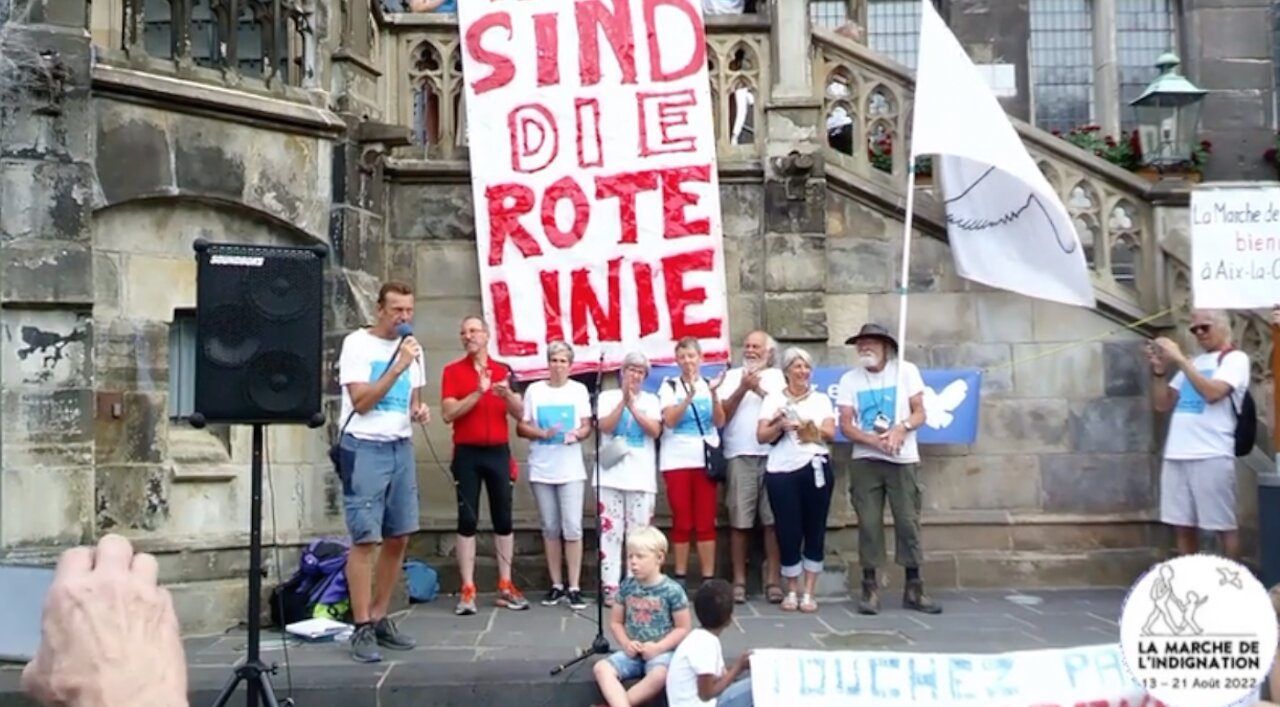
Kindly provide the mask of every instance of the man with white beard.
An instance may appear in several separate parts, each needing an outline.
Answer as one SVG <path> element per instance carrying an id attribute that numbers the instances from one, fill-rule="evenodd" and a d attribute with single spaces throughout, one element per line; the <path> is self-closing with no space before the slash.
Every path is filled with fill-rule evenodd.
<path id="1" fill-rule="evenodd" d="M 859 611 L 864 614 L 878 614 L 880 603 L 876 570 L 887 559 L 884 538 L 884 506 L 887 498 L 893 514 L 896 544 L 895 561 L 905 569 L 903 607 L 929 614 L 941 614 L 942 608 L 925 593 L 919 571 L 924 559 L 920 539 L 921 486 L 916 432 L 925 421 L 923 378 L 915 365 L 899 358 L 898 343 L 883 326 L 869 323 L 844 343 L 857 347 L 859 365 L 844 374 L 838 384 L 837 404 L 840 429 L 853 446 L 853 460 L 850 484 L 853 505 L 859 520 L 859 557 L 863 572 Z M 899 370 L 905 395 L 899 392 Z"/>
<path id="2" fill-rule="evenodd" d="M 751 534 L 758 518 L 764 529 L 765 551 L 764 581 L 766 597 L 771 603 L 780 603 L 784 597 L 780 584 L 780 557 L 773 516 L 765 488 L 765 463 L 771 446 L 757 441 L 757 426 L 760 408 L 765 396 L 782 391 L 786 385 L 782 371 L 776 367 L 776 344 L 766 331 L 756 330 L 747 334 L 743 341 L 742 366 L 727 371 L 721 390 L 733 392 L 722 401 L 727 422 L 723 431 L 725 456 L 728 462 L 725 500 L 731 528 L 731 560 L 735 603 L 744 603 L 746 599 L 746 563 Z"/>

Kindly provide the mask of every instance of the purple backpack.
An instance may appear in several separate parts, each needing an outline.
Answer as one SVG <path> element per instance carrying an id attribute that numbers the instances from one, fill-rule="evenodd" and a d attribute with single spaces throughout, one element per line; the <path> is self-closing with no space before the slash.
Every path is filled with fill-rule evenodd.
<path id="1" fill-rule="evenodd" d="M 340 621 L 348 621 L 350 613 L 348 588 L 345 576 L 345 568 L 349 547 L 345 541 L 332 538 L 312 540 L 301 553 L 298 568 L 294 575 L 274 589 L 270 598 L 270 613 L 273 624 L 282 628 L 292 623 L 320 616 Z"/>

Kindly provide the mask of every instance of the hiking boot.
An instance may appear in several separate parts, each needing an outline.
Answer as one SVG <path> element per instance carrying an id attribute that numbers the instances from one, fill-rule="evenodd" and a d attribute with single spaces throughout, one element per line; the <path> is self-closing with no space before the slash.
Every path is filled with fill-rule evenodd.
<path id="1" fill-rule="evenodd" d="M 581 610 L 587 608 L 588 605 L 580 589 L 570 589 L 568 593 L 568 602 L 570 607 L 575 610 Z"/>
<path id="2" fill-rule="evenodd" d="M 563 588 L 558 585 L 554 585 L 541 602 L 543 606 L 555 606 L 566 598 L 566 594 Z"/>
<path id="3" fill-rule="evenodd" d="M 370 623 L 358 625 L 350 639 L 351 658 L 357 662 L 368 663 L 380 662 L 383 658 L 378 650 L 378 642 L 374 625 Z"/>
<path id="4" fill-rule="evenodd" d="M 880 607 L 880 601 L 877 582 L 874 580 L 863 580 L 861 596 L 858 605 L 858 609 L 859 613 L 867 615 L 875 615 L 879 613 Z"/>
<path id="5" fill-rule="evenodd" d="M 518 589 L 509 581 L 505 582 L 500 582 L 497 595 L 496 605 L 501 608 L 507 608 L 513 610 L 527 610 L 529 607 L 529 603 Z"/>
<path id="6" fill-rule="evenodd" d="M 906 581 L 903 596 L 903 607 L 912 610 L 927 614 L 942 614 L 942 607 L 924 592 L 922 580 L 915 579 Z"/>
<path id="7" fill-rule="evenodd" d="M 477 613 L 476 600 L 476 588 L 472 585 L 467 585 L 462 588 L 459 599 L 454 613 L 459 616 L 473 615 Z"/>
<path id="8" fill-rule="evenodd" d="M 400 632 L 392 620 L 385 616 L 375 624 L 375 634 L 378 645 L 392 650 L 410 650 L 416 647 L 416 640 L 406 634 Z"/>

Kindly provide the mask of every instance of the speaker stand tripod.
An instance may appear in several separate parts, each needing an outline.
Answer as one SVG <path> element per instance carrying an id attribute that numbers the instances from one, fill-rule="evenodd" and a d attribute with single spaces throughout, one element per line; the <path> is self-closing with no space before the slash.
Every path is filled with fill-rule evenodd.
<path id="1" fill-rule="evenodd" d="M 262 570 L 262 504 L 264 425 L 255 422 L 252 427 L 250 550 L 249 589 L 248 594 L 248 633 L 247 654 L 242 664 L 237 665 L 212 707 L 225 707 L 241 681 L 245 683 L 247 690 L 247 707 L 279 707 L 268 675 L 274 675 L 277 671 L 277 665 L 268 666 L 260 660 L 260 629 Z M 202 427 L 203 420 L 197 425 L 193 415 L 193 426 Z"/>
<path id="2" fill-rule="evenodd" d="M 596 600 L 597 612 L 597 632 L 590 648 L 581 651 L 577 657 L 552 669 L 549 674 L 554 676 L 568 668 L 594 655 L 608 655 L 611 651 L 610 644 L 604 633 L 604 584 L 602 563 L 600 557 L 602 546 L 602 536 L 600 504 L 600 456 L 601 434 L 599 423 L 599 397 L 602 386 L 604 354 L 602 353 L 598 368 L 595 389 L 591 396 L 591 415 L 595 464 L 594 474 L 595 484 L 595 534 L 597 545 L 597 559 L 596 563 L 597 595 Z"/>

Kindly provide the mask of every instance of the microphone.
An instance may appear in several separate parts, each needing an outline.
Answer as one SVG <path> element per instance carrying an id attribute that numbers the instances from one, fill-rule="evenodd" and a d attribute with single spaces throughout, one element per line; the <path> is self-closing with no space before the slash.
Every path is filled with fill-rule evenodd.
<path id="1" fill-rule="evenodd" d="M 401 338 L 397 348 L 396 352 L 392 357 L 394 360 L 395 355 L 398 354 L 399 349 L 403 344 L 405 339 L 413 335 L 413 327 L 407 322 L 401 322 L 396 327 L 396 332 Z M 415 358 L 423 367 L 423 374 L 425 378 L 425 362 L 423 359 L 421 349 Z"/>

